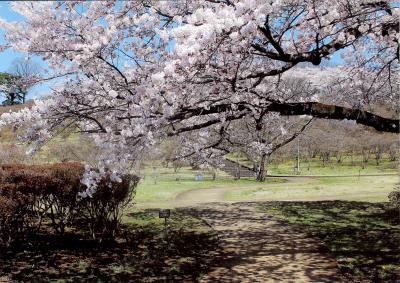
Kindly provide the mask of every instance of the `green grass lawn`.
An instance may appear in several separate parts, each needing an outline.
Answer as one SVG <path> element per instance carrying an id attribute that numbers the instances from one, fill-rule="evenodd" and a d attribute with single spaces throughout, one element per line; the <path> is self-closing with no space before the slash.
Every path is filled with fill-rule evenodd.
<path id="1" fill-rule="evenodd" d="M 273 201 L 296 200 L 306 201 L 325 200 L 352 200 L 376 202 L 387 201 L 387 196 L 393 189 L 395 185 L 399 180 L 399 176 L 376 176 L 372 177 L 332 177 L 306 178 L 303 183 L 288 183 L 268 185 L 260 184 L 258 188 L 243 188 L 229 191 L 225 196 L 226 200 L 239 201 L 269 200 Z"/>
<path id="2" fill-rule="evenodd" d="M 137 203 L 166 201 L 173 200 L 180 193 L 191 190 L 198 189 L 216 188 L 231 187 L 229 188 L 252 186 L 260 183 L 252 179 L 246 179 L 234 180 L 234 178 L 221 171 L 217 171 L 217 178 L 213 180 L 210 172 L 202 170 L 193 170 L 189 167 L 184 167 L 179 170 L 178 173 L 174 173 L 173 169 L 159 166 L 154 169 L 147 167 L 141 173 L 141 180 L 138 186 L 135 200 Z M 266 182 L 267 184 L 276 183 L 281 183 L 285 181 L 281 179 L 271 179 Z M 195 181 L 195 175 L 202 175 L 204 178 L 200 181 Z"/>
<path id="3" fill-rule="evenodd" d="M 266 182 L 261 183 L 249 178 L 237 180 L 221 171 L 217 171 L 217 176 L 214 181 L 210 172 L 206 170 L 194 170 L 189 167 L 180 168 L 176 174 L 172 168 L 166 168 L 158 165 L 155 167 L 147 166 L 141 173 L 142 178 L 138 186 L 135 200 L 138 204 L 166 202 L 174 200 L 178 194 L 191 190 L 213 188 L 230 189 L 225 196 L 225 200 L 232 201 L 279 200 L 354 200 L 376 202 L 387 201 L 387 196 L 397 182 L 399 182 L 399 177 L 395 175 L 389 176 L 378 176 L 328 177 L 299 178 L 286 183 L 286 179 L 268 178 Z M 371 166 L 369 173 L 377 174 L 379 171 Z M 200 181 L 195 181 L 195 175 L 200 175 L 204 178 Z M 381 173 L 391 173 L 396 172 L 385 168 Z M 337 169 L 336 172 L 328 175 L 334 175 L 345 169 Z"/>
<path id="4" fill-rule="evenodd" d="M 149 229 L 147 230 L 157 231 L 161 234 L 164 232 L 165 226 L 164 218 L 159 218 L 159 209 L 135 209 L 131 210 L 128 210 L 123 217 L 123 224 L 134 228 L 134 230 L 140 229 L 144 230 Z M 175 209 L 171 209 L 171 214 L 167 221 L 167 225 L 169 230 L 173 231 L 184 230 L 188 232 L 210 232 L 209 226 L 204 225 L 202 220 L 191 215 L 187 209 L 181 208 L 177 208 Z"/>
<path id="5" fill-rule="evenodd" d="M 345 201 L 319 201 L 317 202 L 274 202 L 259 204 L 258 209 L 270 215 L 273 215 L 294 225 L 321 239 L 336 258 L 340 269 L 348 282 L 399 282 L 400 278 L 400 217 L 398 210 L 387 210 L 384 203 L 351 202 Z"/>

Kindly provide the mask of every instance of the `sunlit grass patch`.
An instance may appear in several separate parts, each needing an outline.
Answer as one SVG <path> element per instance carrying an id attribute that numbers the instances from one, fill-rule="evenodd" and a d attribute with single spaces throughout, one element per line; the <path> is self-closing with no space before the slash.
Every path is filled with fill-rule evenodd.
<path id="1" fill-rule="evenodd" d="M 376 176 L 372 177 L 324 177 L 308 179 L 303 182 L 299 178 L 299 182 L 278 184 L 264 185 L 260 184 L 259 188 L 250 188 L 236 189 L 229 192 L 225 196 L 227 200 L 237 201 L 268 200 L 275 201 L 294 200 L 309 201 L 318 200 L 342 200 L 379 201 L 388 201 L 387 197 L 390 192 L 398 181 L 398 176 Z"/>

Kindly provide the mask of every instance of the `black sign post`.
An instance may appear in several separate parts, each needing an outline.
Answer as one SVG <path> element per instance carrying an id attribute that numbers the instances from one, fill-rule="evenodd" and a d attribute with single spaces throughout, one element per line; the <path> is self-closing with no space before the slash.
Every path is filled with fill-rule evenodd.
<path id="1" fill-rule="evenodd" d="M 170 209 L 163 209 L 159 211 L 159 218 L 164 218 L 164 239 L 167 240 L 167 218 L 171 217 L 170 216 Z"/>

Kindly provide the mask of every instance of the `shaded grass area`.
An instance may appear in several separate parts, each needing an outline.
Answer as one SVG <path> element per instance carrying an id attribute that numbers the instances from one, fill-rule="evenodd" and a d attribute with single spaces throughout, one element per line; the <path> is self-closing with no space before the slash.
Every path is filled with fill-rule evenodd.
<path id="1" fill-rule="evenodd" d="M 320 201 L 316 202 L 274 202 L 259 204 L 258 209 L 296 225 L 322 240 L 336 258 L 340 269 L 348 282 L 399 282 L 400 278 L 400 221 L 399 212 L 394 210 L 387 210 L 384 203 L 351 202 L 345 201 Z"/>
<path id="2" fill-rule="evenodd" d="M 100 243 L 84 239 L 84 230 L 74 234 L 70 233 L 62 237 L 44 231 L 37 237 L 22 241 L 16 249 L 8 252 L 0 251 L 0 281 L 8 278 L 10 282 L 195 282 L 206 272 L 218 249 L 218 239 L 216 233 L 201 221 L 183 210 L 172 210 L 166 237 L 162 220 L 158 219 L 158 210 L 145 210 L 129 213 L 125 218 L 125 224 L 116 242 Z"/>
<path id="3" fill-rule="evenodd" d="M 261 184 L 257 187 L 239 189 L 230 191 L 226 196 L 226 200 L 267 200 L 276 201 L 291 200 L 295 201 L 320 200 L 346 200 L 369 201 L 375 202 L 388 201 L 388 195 L 399 180 L 399 176 L 375 176 L 373 177 L 323 177 L 319 178 L 315 177 L 308 179 L 304 182 L 294 183 L 273 184 L 269 185 Z"/>

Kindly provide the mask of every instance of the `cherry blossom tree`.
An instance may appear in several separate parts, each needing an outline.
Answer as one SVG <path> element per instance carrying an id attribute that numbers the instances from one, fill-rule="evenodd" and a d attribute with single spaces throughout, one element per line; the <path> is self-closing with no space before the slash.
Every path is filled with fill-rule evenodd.
<path id="1" fill-rule="evenodd" d="M 398 30 L 398 16 L 389 2 L 379 2 L 366 4 L 362 1 L 339 1 L 334 4 L 330 1 L 273 1 L 269 4 L 262 1 L 242 1 L 238 3 L 229 2 L 200 8 L 186 17 L 186 23 L 171 31 L 177 42 L 176 51 L 178 58 L 174 66 L 195 84 L 207 85 L 215 91 L 218 105 L 213 107 L 216 103 L 211 104 L 207 114 L 224 111 L 248 109 L 251 102 L 261 108 L 287 115 L 309 114 L 317 117 L 339 119 L 348 118 L 363 124 L 368 124 L 379 130 L 398 132 L 398 123 L 369 113 L 360 111 L 364 105 L 378 99 L 396 100 L 396 86 L 392 76 L 398 68 L 398 43 L 396 37 Z M 339 51 L 344 51 L 347 68 L 338 69 L 336 73 L 342 73 L 343 78 L 341 85 L 346 91 L 343 96 L 352 96 L 357 98 L 359 107 L 355 109 L 320 104 L 318 101 L 300 101 L 303 97 L 297 97 L 290 103 L 284 103 L 275 96 L 274 83 L 290 71 L 299 72 L 317 82 L 323 88 L 333 85 L 324 85 L 326 73 L 311 68 L 306 74 L 303 69 L 295 68 L 301 64 L 320 65 L 322 61 L 328 59 Z M 230 94 L 223 105 L 221 99 L 222 93 Z M 186 115 L 193 111 L 197 114 L 196 109 L 188 107 Z"/>
<path id="2" fill-rule="evenodd" d="M 294 140 L 298 135 L 304 131 L 311 122 L 310 117 L 294 118 L 283 117 L 277 113 L 265 111 L 258 112 L 254 111 L 240 119 L 231 121 L 227 121 L 223 124 L 223 128 L 217 128 L 216 131 L 205 134 L 206 138 L 202 147 L 204 153 L 204 148 L 211 150 L 207 157 L 218 156 L 218 149 L 221 156 L 231 152 L 241 153 L 245 155 L 249 160 L 253 162 L 257 180 L 262 181 L 266 179 L 269 158 L 277 150 Z M 310 97 L 315 95 L 315 90 L 310 84 L 305 81 L 294 78 L 281 80 L 280 87 L 276 89 L 277 93 L 282 101 L 288 101 L 294 96 L 302 95 L 304 97 Z M 188 155 L 195 154 L 198 149 L 194 148 Z M 188 145 L 199 144 L 191 140 Z M 196 138 L 197 142 L 200 139 Z"/>
<path id="3" fill-rule="evenodd" d="M 256 179 L 259 181 L 265 181 L 267 174 L 268 163 L 271 155 L 276 151 L 295 139 L 298 135 L 304 131 L 311 122 L 312 119 L 290 119 L 281 117 L 276 113 L 266 113 L 260 117 L 248 117 L 237 121 L 233 121 L 228 130 L 226 130 L 224 142 L 216 147 L 229 152 L 243 152 L 255 165 Z"/>
<path id="4" fill-rule="evenodd" d="M 305 115 L 330 119 L 349 119 L 381 131 L 399 133 L 399 120 L 368 112 L 368 105 L 377 101 L 394 102 L 397 98 L 396 74 L 399 57 L 399 13 L 395 1 L 326 0 L 314 1 L 209 0 L 205 1 L 163 1 L 87 2 L 73 1 L 51 2 L 13 2 L 11 7 L 25 18 L 24 22 L 13 23 L 1 20 L 0 27 L 5 30 L 7 42 L 1 49 L 10 48 L 39 56 L 48 64 L 49 77 L 65 78 L 62 82 L 58 82 L 47 99 L 40 101 L 31 109 L 1 116 L 0 125 L 21 125 L 28 121 L 31 125 L 24 138 L 38 147 L 67 127 L 76 127 L 83 133 L 90 134 L 101 151 L 98 157 L 98 170 L 88 170 L 84 182 L 91 188 L 106 170 L 112 170 L 115 178 L 159 139 L 179 134 L 203 158 L 212 158 L 218 151 L 210 141 L 216 135 L 223 141 L 228 122 L 242 119 L 251 115 L 274 112 L 284 116 Z M 318 93 L 312 96 L 303 96 L 284 87 L 291 77 L 297 77 L 307 81 Z M 337 54 L 343 54 L 345 65 L 334 68 L 319 68 L 328 60 Z M 323 93 L 327 88 L 337 93 L 327 103 Z"/>

